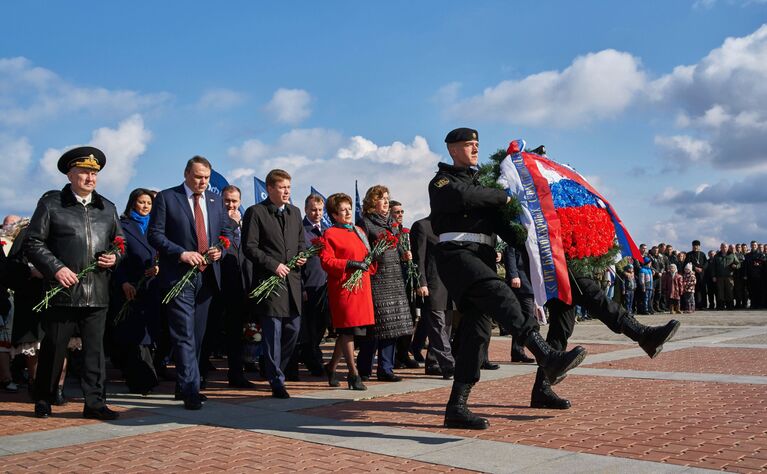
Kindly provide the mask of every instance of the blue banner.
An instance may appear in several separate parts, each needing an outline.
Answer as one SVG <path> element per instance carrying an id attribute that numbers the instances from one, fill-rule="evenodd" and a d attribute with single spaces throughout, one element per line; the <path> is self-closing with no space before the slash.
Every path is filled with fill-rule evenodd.
<path id="1" fill-rule="evenodd" d="M 355 224 L 359 225 L 362 221 L 363 217 L 360 197 L 359 196 L 357 180 L 355 180 Z"/>
<path id="2" fill-rule="evenodd" d="M 219 173 L 212 169 L 209 182 L 208 191 L 218 195 L 222 195 L 222 190 L 229 184 L 225 177 Z M 244 214 L 244 208 L 241 203 L 239 210 L 242 216 Z"/>
<path id="3" fill-rule="evenodd" d="M 266 183 L 260 179 L 254 176 L 255 203 L 257 204 L 267 199 L 268 195 L 266 187 Z"/>
<path id="4" fill-rule="evenodd" d="M 323 231 L 328 228 L 332 226 L 332 222 L 330 218 L 327 210 L 327 206 L 324 206 L 323 210 L 323 214 L 321 222 L 321 226 Z M 326 197 L 318 191 L 312 186 L 310 188 L 310 194 L 315 194 L 321 197 L 326 204 Z"/>

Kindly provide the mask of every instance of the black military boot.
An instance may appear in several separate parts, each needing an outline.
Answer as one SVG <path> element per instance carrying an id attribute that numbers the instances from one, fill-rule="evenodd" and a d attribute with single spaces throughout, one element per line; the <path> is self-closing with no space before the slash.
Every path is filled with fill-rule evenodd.
<path id="1" fill-rule="evenodd" d="M 637 342 L 644 351 L 653 359 L 662 351 L 664 343 L 672 338 L 680 326 L 680 322 L 676 320 L 671 320 L 666 324 L 662 326 L 646 326 L 642 324 L 633 317 L 628 315 L 624 317 L 621 326 L 621 332 L 632 340 Z"/>
<path id="2" fill-rule="evenodd" d="M 543 338 L 538 331 L 533 331 L 525 342 L 525 347 L 530 350 L 551 385 L 554 385 L 562 381 L 568 371 L 578 366 L 584 359 L 587 354 L 586 349 L 581 346 L 577 346 L 568 352 L 553 350 Z"/>
<path id="3" fill-rule="evenodd" d="M 488 429 L 489 423 L 487 419 L 475 415 L 467 408 L 467 401 L 472 388 L 473 384 L 454 382 L 452 388 L 451 394 L 446 409 L 444 421 L 444 426 L 448 428 L 475 429 Z"/>
<path id="4" fill-rule="evenodd" d="M 559 409 L 561 410 L 568 409 L 572 406 L 569 400 L 559 397 L 553 390 L 542 369 L 539 368 L 536 375 L 536 379 L 532 390 L 530 407 L 533 408 Z"/>

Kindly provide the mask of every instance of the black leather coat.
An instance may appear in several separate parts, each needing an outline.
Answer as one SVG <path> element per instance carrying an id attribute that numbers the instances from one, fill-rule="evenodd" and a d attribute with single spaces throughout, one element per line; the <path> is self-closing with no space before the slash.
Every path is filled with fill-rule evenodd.
<path id="1" fill-rule="evenodd" d="M 61 191 L 46 193 L 39 201 L 28 228 L 23 250 L 30 262 L 43 274 L 47 281 L 47 289 L 57 285 L 54 275 L 63 267 L 68 267 L 71 271 L 78 273 L 95 260 L 99 254 L 108 250 L 117 236 L 124 237 L 114 204 L 93 191 L 91 202 L 86 207 L 76 201 L 68 183 Z M 85 307 L 107 307 L 109 300 L 109 279 L 111 271 L 98 268 L 81 279 L 79 283 L 58 293 L 50 302 L 50 306 Z"/>

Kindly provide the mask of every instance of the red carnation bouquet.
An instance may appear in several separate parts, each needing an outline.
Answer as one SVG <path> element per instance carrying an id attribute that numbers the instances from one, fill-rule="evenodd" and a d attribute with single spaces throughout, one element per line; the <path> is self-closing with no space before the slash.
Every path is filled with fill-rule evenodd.
<path id="1" fill-rule="evenodd" d="M 162 304 L 167 304 L 178 296 L 186 285 L 190 283 L 193 278 L 200 272 L 200 266 L 196 265 L 190 268 L 184 275 L 171 289 L 162 300 Z M 218 236 L 218 243 L 213 248 L 224 250 L 229 248 L 231 244 L 229 239 L 224 236 Z M 204 254 L 205 261 L 205 265 L 212 263 L 212 261 L 209 256 L 209 250 Z"/>
<path id="2" fill-rule="evenodd" d="M 405 262 L 405 278 L 407 287 L 409 290 L 410 301 L 415 301 L 416 289 L 419 285 L 420 274 L 418 269 L 418 265 L 411 259 Z M 403 226 L 399 237 L 399 245 L 403 252 L 411 252 L 410 230 Z"/>
<path id="3" fill-rule="evenodd" d="M 264 280 L 250 293 L 249 298 L 256 299 L 256 303 L 259 303 L 266 299 L 279 289 L 285 288 L 285 279 L 276 275 L 272 275 Z M 285 265 L 292 271 L 297 267 L 297 261 L 302 258 L 307 259 L 318 254 L 324 245 L 324 241 L 318 237 L 311 241 L 312 245 L 308 248 L 300 252 L 288 261 Z"/>
<path id="4" fill-rule="evenodd" d="M 50 301 L 53 297 L 65 288 L 60 284 L 57 284 L 56 286 L 46 292 L 41 302 L 36 305 L 33 309 L 33 311 L 38 312 L 48 308 Z M 125 253 L 125 241 L 123 237 L 117 235 L 114 239 L 111 245 L 102 255 L 121 255 Z M 86 275 L 94 271 L 98 268 L 98 257 L 91 262 L 91 263 L 76 274 L 78 280 L 82 280 Z"/>
<path id="5" fill-rule="evenodd" d="M 369 266 L 374 260 L 383 255 L 385 251 L 394 248 L 398 245 L 399 239 L 391 233 L 386 231 L 380 233 L 369 254 L 365 257 L 364 262 Z M 348 291 L 353 292 L 357 291 L 362 285 L 363 270 L 357 268 L 343 284 L 342 287 Z"/>

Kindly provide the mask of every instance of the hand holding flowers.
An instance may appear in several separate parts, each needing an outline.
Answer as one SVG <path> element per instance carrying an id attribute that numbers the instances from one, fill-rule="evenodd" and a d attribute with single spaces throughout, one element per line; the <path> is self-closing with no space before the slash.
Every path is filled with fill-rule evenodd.
<path id="1" fill-rule="evenodd" d="M 220 258 L 222 251 L 230 247 L 230 242 L 228 238 L 224 236 L 219 236 L 218 239 L 219 242 L 208 250 L 202 257 L 202 262 L 193 255 L 186 257 L 193 265 L 165 296 L 162 301 L 163 304 L 167 304 L 178 296 L 186 285 L 190 283 L 195 276 L 202 271 L 200 267 L 212 263 Z M 185 261 L 184 254 L 197 254 L 197 252 L 183 252 L 181 260 Z"/>
<path id="2" fill-rule="evenodd" d="M 388 250 L 397 247 L 399 239 L 388 231 L 386 231 L 379 234 L 377 239 L 370 252 L 364 259 L 364 264 L 368 266 L 375 260 L 376 260 Z M 362 278 L 364 271 L 361 269 L 356 269 L 351 275 L 343 284 L 342 287 L 348 291 L 353 292 L 362 287 Z"/>
<path id="3" fill-rule="evenodd" d="M 56 286 L 46 292 L 41 302 L 34 307 L 32 311 L 39 312 L 48 308 L 51 299 L 57 294 L 63 290 L 77 284 L 83 277 L 99 268 L 110 268 L 116 263 L 117 255 L 121 255 L 125 253 L 125 241 L 123 237 L 119 236 L 114 238 L 111 247 L 101 254 L 87 266 L 79 272 L 75 274 L 72 270 L 67 267 L 63 267 L 56 272 L 55 277 L 58 282 Z"/>
<path id="4" fill-rule="evenodd" d="M 324 245 L 321 238 L 316 238 L 312 240 L 312 245 L 308 248 L 300 252 L 284 264 L 280 263 L 275 270 L 275 275 L 265 279 L 250 293 L 249 298 L 256 299 L 256 303 L 262 302 L 278 290 L 285 287 L 285 280 L 292 270 L 305 264 L 308 258 L 317 255 Z"/>

